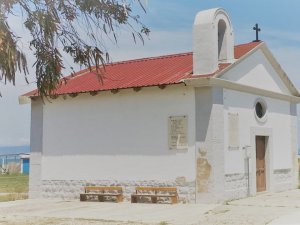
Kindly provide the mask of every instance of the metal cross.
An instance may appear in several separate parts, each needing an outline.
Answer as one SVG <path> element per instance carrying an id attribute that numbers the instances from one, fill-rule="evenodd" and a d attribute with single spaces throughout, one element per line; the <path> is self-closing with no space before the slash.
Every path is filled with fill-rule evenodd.
<path id="1" fill-rule="evenodd" d="M 258 35 L 261 30 L 258 26 L 257 22 L 255 25 L 255 27 L 253 27 L 253 30 L 257 31 L 256 32 L 256 40 L 253 41 L 256 42 L 261 41 L 259 39 L 259 35 Z"/>

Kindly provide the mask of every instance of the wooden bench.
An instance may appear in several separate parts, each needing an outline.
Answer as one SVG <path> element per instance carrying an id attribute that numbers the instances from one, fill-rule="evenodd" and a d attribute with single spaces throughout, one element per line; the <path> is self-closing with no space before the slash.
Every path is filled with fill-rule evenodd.
<path id="1" fill-rule="evenodd" d="M 112 197 L 116 198 L 116 202 L 122 202 L 124 198 L 123 196 L 123 192 L 122 187 L 118 186 L 88 186 L 84 187 L 84 193 L 81 193 L 80 196 L 80 201 L 84 201 L 88 200 L 88 197 L 97 197 L 99 202 L 104 202 L 105 197 Z"/>
<path id="2" fill-rule="evenodd" d="M 131 195 L 131 203 L 137 203 L 140 197 L 150 197 L 152 203 L 157 203 L 157 199 L 161 197 L 168 198 L 170 199 L 172 204 L 174 204 L 178 202 L 178 198 L 177 189 L 176 187 L 136 187 L 135 191 L 136 192 Z"/>

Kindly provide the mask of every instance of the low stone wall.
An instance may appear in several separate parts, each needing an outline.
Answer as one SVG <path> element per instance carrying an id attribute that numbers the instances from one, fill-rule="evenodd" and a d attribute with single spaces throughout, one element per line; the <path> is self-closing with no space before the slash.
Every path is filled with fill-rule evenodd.
<path id="1" fill-rule="evenodd" d="M 179 201 L 185 203 L 195 203 L 195 182 L 184 182 L 176 181 L 172 182 L 150 181 L 122 181 L 96 180 L 98 181 L 92 180 L 42 180 L 42 198 L 50 198 L 73 199 L 79 199 L 79 194 L 83 192 L 85 186 L 123 186 L 123 193 L 126 201 L 130 201 L 131 195 L 135 190 L 135 186 L 155 186 L 164 187 L 168 186 L 177 187 L 178 192 L 179 196 Z"/>
<path id="2" fill-rule="evenodd" d="M 247 197 L 248 191 L 248 175 L 246 174 L 241 173 L 238 173 L 234 174 L 226 174 L 225 177 L 225 196 L 226 200 L 240 199 L 241 198 Z"/>

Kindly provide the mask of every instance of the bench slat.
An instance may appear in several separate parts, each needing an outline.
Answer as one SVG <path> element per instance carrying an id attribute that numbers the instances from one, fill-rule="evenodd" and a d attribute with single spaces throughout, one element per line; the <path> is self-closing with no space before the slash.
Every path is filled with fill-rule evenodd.
<path id="1" fill-rule="evenodd" d="M 138 196 L 153 197 L 175 197 L 178 195 L 174 194 L 169 195 L 163 194 L 132 194 L 132 196 Z"/>
<path id="2" fill-rule="evenodd" d="M 136 187 L 136 191 L 164 191 L 169 192 L 167 191 L 172 192 L 177 192 L 177 188 L 175 187 L 144 187 L 138 186 L 140 187 Z"/>
<path id="3" fill-rule="evenodd" d="M 80 194 L 82 195 L 89 196 L 87 195 L 96 196 L 115 196 L 122 195 L 122 193 L 84 193 Z"/>
<path id="4" fill-rule="evenodd" d="M 98 196 L 98 200 L 101 202 L 103 202 L 104 201 L 106 196 L 108 197 L 111 196 L 116 197 L 116 202 L 122 202 L 124 198 L 123 195 L 122 187 L 120 186 L 85 186 L 84 189 L 85 193 L 81 193 L 80 196 L 80 201 L 86 201 L 88 196 Z M 111 192 L 113 191 L 118 191 L 116 192 Z"/>
<path id="5" fill-rule="evenodd" d="M 116 191 L 122 191 L 122 187 L 118 186 L 88 186 L 84 187 L 84 190 L 87 191 L 111 191 L 115 190 Z"/>
<path id="6" fill-rule="evenodd" d="M 151 197 L 151 202 L 153 203 L 157 203 L 157 198 L 161 197 L 165 197 L 170 198 L 172 204 L 174 204 L 178 202 L 178 198 L 177 189 L 176 187 L 151 187 L 147 186 L 145 187 L 139 186 L 135 188 L 136 192 L 131 195 L 131 202 L 133 203 L 137 203 L 139 198 L 144 196 L 147 197 Z"/>

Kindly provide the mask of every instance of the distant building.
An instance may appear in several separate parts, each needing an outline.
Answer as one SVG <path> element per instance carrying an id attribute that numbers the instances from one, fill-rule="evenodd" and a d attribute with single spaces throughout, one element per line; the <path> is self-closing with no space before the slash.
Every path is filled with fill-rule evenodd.
<path id="1" fill-rule="evenodd" d="M 29 174 L 30 162 L 30 154 L 20 154 L 21 164 L 21 171 L 19 171 L 23 174 Z"/>
<path id="2" fill-rule="evenodd" d="M 234 33 L 230 19 L 225 10 L 219 8 L 199 12 L 195 19 L 193 37 L 194 41 L 193 52 L 127 61 L 106 65 L 102 84 L 94 73 L 87 69 L 67 78 L 67 84 L 63 83 L 57 90 L 51 101 L 42 102 L 34 90 L 23 97 L 29 97 L 31 101 L 31 149 L 29 198 L 49 197 L 78 198 L 82 187 L 88 184 L 99 185 L 120 185 L 124 187 L 125 194 L 128 199 L 136 186 L 177 186 L 181 200 L 186 202 L 211 203 L 244 197 L 264 191 L 273 192 L 296 188 L 298 183 L 297 148 L 297 114 L 296 105 L 300 100 L 299 94 L 264 42 L 257 41 L 234 46 Z"/>
<path id="3" fill-rule="evenodd" d="M 0 155 L 0 172 L 1 174 L 5 174 L 10 173 L 8 174 L 16 173 L 20 173 L 29 174 L 30 154 L 28 153 L 21 153 L 19 154 L 4 154 Z"/>

